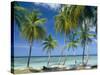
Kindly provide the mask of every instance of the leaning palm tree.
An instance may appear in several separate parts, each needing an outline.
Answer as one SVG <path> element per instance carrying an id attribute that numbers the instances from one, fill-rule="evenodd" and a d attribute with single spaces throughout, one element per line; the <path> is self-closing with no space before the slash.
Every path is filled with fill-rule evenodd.
<path id="1" fill-rule="evenodd" d="M 22 32 L 21 32 L 23 37 L 28 40 L 28 41 L 30 45 L 29 54 L 28 58 L 27 67 L 31 67 L 29 66 L 30 64 L 31 53 L 32 49 L 33 43 L 35 40 L 41 40 L 45 38 L 46 34 L 45 30 L 42 25 L 43 24 L 47 21 L 46 20 L 45 18 L 39 18 L 40 14 L 38 11 L 34 10 L 27 15 L 26 16 L 27 21 L 25 21 L 22 23 L 23 27 L 22 28 Z"/>
<path id="2" fill-rule="evenodd" d="M 85 58 L 84 55 L 85 57 L 85 52 L 86 48 L 88 53 L 88 51 L 88 48 L 87 48 L 90 43 L 92 42 L 92 38 L 96 36 L 94 35 L 96 34 L 90 33 L 89 28 L 82 27 L 80 33 L 80 38 L 79 38 L 82 46 L 83 48 L 82 63 L 84 66 L 88 61 L 88 58 L 87 59 L 86 63 L 84 62 Z M 88 56 L 88 55 L 87 53 L 87 58 Z"/>
<path id="3" fill-rule="evenodd" d="M 65 47 L 66 41 L 66 35 L 69 33 L 70 29 L 70 28 L 67 22 L 66 23 L 67 17 L 65 11 L 60 10 L 59 14 L 57 16 L 56 14 L 55 21 L 55 28 L 56 32 L 60 32 L 60 33 L 64 34 L 64 45 Z M 64 57 L 64 48 L 63 48 L 61 52 L 61 57 L 59 59 L 58 64 L 60 64 L 62 57 L 63 55 Z"/>
<path id="4" fill-rule="evenodd" d="M 75 6 L 71 6 L 67 5 L 69 6 L 65 5 L 62 5 L 61 9 L 60 10 L 58 15 L 56 15 L 55 20 L 55 28 L 56 32 L 61 32 L 59 33 L 64 34 L 64 45 L 65 47 L 66 45 L 67 40 L 66 39 L 67 35 L 69 35 L 71 31 L 79 27 L 76 26 L 78 25 L 78 21 L 76 21 L 80 18 L 77 18 L 81 15 L 79 13 L 83 12 L 81 10 L 84 8 L 81 6 L 79 7 Z M 65 50 L 63 46 L 63 48 L 61 52 L 61 56 L 64 56 L 64 50 Z M 75 14 L 71 12 L 73 12 L 74 9 L 76 13 L 77 11 L 77 14 L 73 15 Z M 59 62 L 61 62 L 62 57 L 60 57 Z M 77 7 L 77 9 L 74 8 Z M 66 54 L 65 57 L 66 59 Z M 63 64 L 64 66 L 64 63 Z"/>
<path id="5" fill-rule="evenodd" d="M 71 48 L 73 51 L 74 58 L 76 55 L 75 48 L 77 48 L 78 43 L 78 39 L 76 38 L 78 33 L 77 32 L 73 32 L 73 30 L 69 35 L 69 43 L 66 43 L 68 44 L 64 47 L 69 49 L 68 50 L 68 52 Z M 75 65 L 76 63 L 76 58 L 75 60 Z M 64 62 L 65 62 L 65 61 L 64 60 Z"/>
<path id="6" fill-rule="evenodd" d="M 97 35 L 95 34 L 88 34 L 88 38 L 87 41 L 89 38 L 93 41 L 88 42 L 86 47 L 87 51 L 86 57 L 87 55 L 85 64 L 87 64 L 89 60 L 89 46 L 88 45 L 93 42 L 94 44 L 95 40 L 92 39 L 96 38 Z"/>
<path id="7" fill-rule="evenodd" d="M 77 41 L 72 41 L 68 43 L 66 47 L 67 47 L 69 51 L 70 48 L 72 48 L 74 57 L 76 56 L 75 48 L 77 48 Z M 75 65 L 76 63 L 76 58 L 75 60 Z"/>
<path id="8" fill-rule="evenodd" d="M 11 8 L 15 11 L 13 11 L 14 13 L 14 17 L 13 21 L 16 21 L 18 27 L 21 33 L 22 23 L 22 22 L 26 21 L 26 18 L 25 18 L 28 13 L 28 10 L 25 8 L 21 6 L 20 6 L 18 2 L 14 2 L 13 4 L 13 8 Z"/>
<path id="9" fill-rule="evenodd" d="M 55 21 L 56 19 L 55 25 L 56 31 L 63 33 L 64 33 L 65 37 L 66 37 L 67 34 L 70 33 L 71 30 L 76 28 L 82 27 L 82 25 L 85 25 L 85 28 L 89 27 L 88 23 L 87 25 L 87 19 L 89 22 L 93 22 L 90 20 L 93 20 L 94 16 L 94 12 L 93 11 L 94 7 L 84 6 L 82 6 L 68 5 L 69 6 L 65 5 L 61 7 L 63 9 L 61 9 L 59 14 L 57 15 Z M 63 51 L 64 52 L 62 49 L 61 55 L 63 55 Z M 83 54 L 84 56 L 84 52 L 83 50 Z M 84 42 L 83 42 L 84 44 L 86 43 Z M 84 59 L 84 57 L 81 58 Z M 79 24 L 79 27 L 78 26 Z"/>
<path id="10" fill-rule="evenodd" d="M 89 33 L 90 27 L 92 23 L 92 28 L 94 24 L 95 27 L 96 25 L 96 22 L 93 21 L 96 21 L 96 7 L 88 6 L 81 6 L 82 8 L 81 9 L 82 12 L 79 13 L 75 12 L 75 11 L 74 9 L 72 13 L 77 16 L 74 17 L 76 18 L 80 18 L 77 20 L 79 23 L 80 28 L 82 31 L 81 38 L 81 42 L 83 49 L 82 63 L 84 65 L 85 64 L 84 61 L 84 57 L 86 49 L 86 44 L 87 46 L 88 42 L 92 41 L 90 38 Z M 76 8 L 79 7 L 81 7 L 79 6 L 78 5 L 75 9 L 79 10 Z M 79 14 L 79 16 L 76 15 Z M 94 12 L 95 9 L 95 14 Z M 96 28 L 97 28 L 98 27 L 96 27 Z"/>
<path id="11" fill-rule="evenodd" d="M 47 66 L 49 66 L 51 53 L 54 48 L 56 47 L 57 43 L 57 41 L 53 39 L 51 35 L 50 35 L 44 40 L 43 45 L 44 47 L 43 48 L 44 52 L 45 50 L 48 55 L 48 59 Z"/>

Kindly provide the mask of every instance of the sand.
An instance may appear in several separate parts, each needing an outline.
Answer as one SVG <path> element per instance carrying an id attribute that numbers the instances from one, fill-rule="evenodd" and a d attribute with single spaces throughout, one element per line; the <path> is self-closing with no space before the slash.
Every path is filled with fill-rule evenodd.
<path id="1" fill-rule="evenodd" d="M 85 67 L 87 66 L 83 67 L 85 66 L 79 66 L 75 68 L 70 68 L 62 66 L 57 66 L 57 64 L 55 68 L 55 66 L 43 68 L 37 69 L 35 67 L 35 69 L 31 67 L 29 68 L 24 68 L 16 69 L 12 69 L 12 73 L 15 74 L 23 74 L 32 73 L 36 73 L 49 72 L 62 71 L 66 71 L 79 70 L 89 70 L 96 69 L 98 67 L 95 65 L 90 67 L 90 66 Z"/>

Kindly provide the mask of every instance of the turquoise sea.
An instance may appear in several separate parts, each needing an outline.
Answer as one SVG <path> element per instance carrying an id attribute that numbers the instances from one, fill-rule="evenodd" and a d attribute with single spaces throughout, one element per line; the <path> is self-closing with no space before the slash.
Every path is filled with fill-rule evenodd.
<path id="1" fill-rule="evenodd" d="M 30 66 L 34 68 L 42 68 L 42 67 L 47 65 L 47 63 L 48 57 L 44 56 L 39 57 L 41 56 L 34 56 L 36 57 L 32 56 L 31 59 Z M 28 58 L 26 57 L 14 57 L 14 69 L 21 68 L 25 68 L 27 63 Z M 73 65 L 75 61 L 75 58 L 77 60 L 77 64 L 81 64 L 82 60 L 82 56 L 66 56 L 66 61 L 65 65 L 68 66 Z M 96 55 L 93 55 L 89 56 L 89 59 L 88 64 L 91 65 L 97 65 L 97 56 Z M 58 64 L 59 56 L 53 56 L 51 57 L 51 61 L 50 65 Z"/>

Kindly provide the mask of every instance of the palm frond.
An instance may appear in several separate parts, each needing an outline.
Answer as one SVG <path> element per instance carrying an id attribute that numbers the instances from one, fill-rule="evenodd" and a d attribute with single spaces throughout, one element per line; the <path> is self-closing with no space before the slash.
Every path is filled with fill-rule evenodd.
<path id="1" fill-rule="evenodd" d="M 43 49 L 44 50 L 48 53 L 52 51 L 57 45 L 57 41 L 53 39 L 51 35 L 49 35 L 44 41 L 42 44 L 44 46 Z"/>

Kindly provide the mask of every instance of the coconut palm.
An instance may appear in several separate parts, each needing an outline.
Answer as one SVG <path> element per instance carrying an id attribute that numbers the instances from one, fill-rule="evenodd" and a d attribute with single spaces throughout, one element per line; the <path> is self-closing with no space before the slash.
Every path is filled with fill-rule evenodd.
<path id="1" fill-rule="evenodd" d="M 76 55 L 75 48 L 77 48 L 78 43 L 78 39 L 76 38 L 77 34 L 77 32 L 73 32 L 73 30 L 69 35 L 70 39 L 69 37 L 69 43 L 66 43 L 68 44 L 64 47 L 69 49 L 68 50 L 68 52 L 71 48 L 73 51 L 73 55 L 75 56 Z M 76 58 L 75 60 L 75 65 L 76 63 Z"/>
<path id="2" fill-rule="evenodd" d="M 77 7 L 79 6 L 72 6 L 66 5 L 62 5 L 61 9 L 59 13 L 55 18 L 55 27 L 56 31 L 61 33 L 64 34 L 64 46 L 66 46 L 66 41 L 67 43 L 66 39 L 67 35 L 69 35 L 71 31 L 72 30 L 76 29 L 78 25 L 78 21 L 80 14 L 82 11 L 80 10 L 83 10 L 83 6 Z M 64 54 L 64 49 L 65 51 L 64 47 L 61 52 L 62 57 Z M 75 12 L 75 16 L 74 13 L 71 13 L 75 10 L 76 14 Z M 62 58 L 60 57 L 59 61 L 61 61 Z M 76 10 L 76 8 L 77 8 L 77 9 Z M 66 59 L 66 56 L 65 57 Z M 64 64 L 63 63 L 63 65 L 64 65 Z"/>
<path id="3" fill-rule="evenodd" d="M 30 62 L 31 54 L 33 43 L 35 40 L 41 40 L 45 38 L 46 34 L 45 30 L 42 25 L 43 24 L 47 21 L 46 20 L 45 18 L 39 18 L 40 14 L 38 11 L 33 10 L 32 12 L 31 12 L 27 15 L 26 16 L 27 21 L 25 21 L 21 24 L 23 24 L 22 31 L 23 32 L 21 32 L 23 37 L 28 40 L 28 41 L 30 45 L 29 54 L 28 58 L 27 67 L 31 67 L 29 66 Z"/>
<path id="4" fill-rule="evenodd" d="M 76 56 L 75 48 L 77 48 L 77 42 L 76 41 L 72 41 L 67 44 L 68 51 L 71 47 L 72 48 L 74 57 Z M 76 63 L 76 58 L 75 60 L 75 65 Z"/>
<path id="5" fill-rule="evenodd" d="M 94 18 L 94 13 L 93 9 L 95 9 L 95 7 L 85 6 L 70 5 L 66 6 L 64 5 L 61 10 L 59 15 L 57 15 L 56 22 L 56 29 L 57 31 L 65 33 L 65 34 L 70 32 L 72 29 L 78 28 L 84 26 L 82 27 L 87 28 L 90 26 L 89 22 L 92 23 L 90 22 L 94 23 L 92 22 Z M 83 45 L 86 46 L 84 45 L 86 43 L 85 42 L 82 43 L 84 43 Z M 84 56 L 84 52 L 83 50 L 83 54 Z M 81 58 L 84 59 L 84 57 Z M 88 29 L 84 29 L 86 30 Z M 85 47 L 84 48 L 85 51 Z"/>
<path id="6" fill-rule="evenodd" d="M 82 10 L 81 10 L 82 12 L 79 13 L 80 14 L 80 16 L 78 16 L 79 19 L 78 21 L 81 29 L 82 31 L 82 34 L 80 35 L 81 36 L 81 43 L 83 48 L 82 64 L 84 65 L 84 55 L 85 55 L 85 51 L 86 50 L 85 48 L 87 43 L 88 44 L 88 42 L 93 41 L 90 39 L 90 36 L 89 36 L 90 34 L 89 33 L 90 28 L 89 29 L 90 25 L 92 23 L 92 26 L 94 24 L 94 19 L 96 21 L 96 15 L 94 14 L 94 9 L 95 9 L 95 7 L 90 7 L 90 6 L 84 6 L 81 8 Z M 75 13 L 75 11 L 71 12 L 74 13 L 74 15 L 77 15 L 77 12 Z M 80 7 L 80 6 L 77 6 L 77 7 Z M 77 9 L 77 8 L 76 8 Z M 77 16 L 76 17 L 77 17 Z"/>
<path id="7" fill-rule="evenodd" d="M 83 48 L 83 53 L 82 60 L 82 64 L 85 65 L 87 63 L 84 62 L 85 58 L 84 56 L 85 56 L 86 45 L 90 44 L 92 42 L 92 38 L 96 35 L 91 33 L 90 34 L 89 28 L 82 27 L 80 33 L 80 41 Z M 88 53 L 88 48 L 87 51 Z"/>
<path id="8" fill-rule="evenodd" d="M 18 27 L 21 32 L 22 25 L 22 22 L 26 21 L 26 18 L 25 18 L 28 13 L 28 10 L 25 8 L 19 5 L 18 2 L 14 2 L 13 4 L 13 8 L 12 8 L 14 11 L 14 21 L 16 21 Z"/>
<path id="9" fill-rule="evenodd" d="M 43 48 L 44 52 L 45 50 L 48 55 L 48 59 L 47 66 L 49 66 L 50 60 L 50 58 L 52 50 L 54 50 L 55 46 L 56 48 L 57 42 L 57 41 L 53 39 L 51 35 L 50 35 L 44 40 L 43 45 L 44 47 Z"/>
<path id="10" fill-rule="evenodd" d="M 67 21 L 67 16 L 65 11 L 64 10 L 60 10 L 59 14 L 57 16 L 56 14 L 55 21 L 55 28 L 56 32 L 60 32 L 60 33 L 64 34 L 64 45 L 65 47 L 66 41 L 66 36 L 70 31 L 70 26 L 67 22 L 66 19 Z M 64 57 L 64 48 L 63 48 L 61 52 L 61 57 L 59 59 L 58 64 L 60 64 L 62 57 L 63 55 Z"/>

